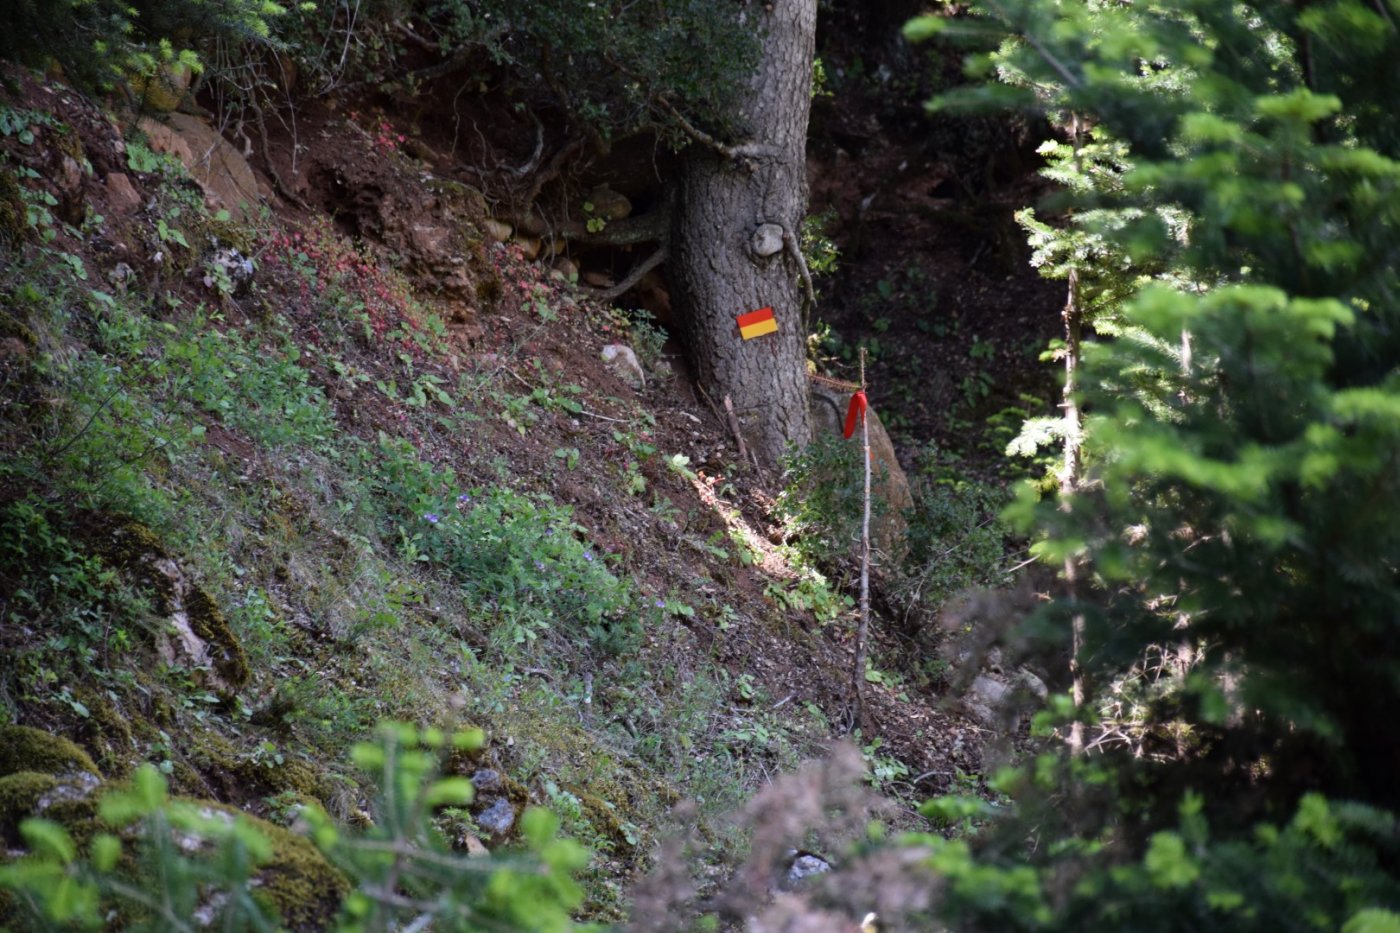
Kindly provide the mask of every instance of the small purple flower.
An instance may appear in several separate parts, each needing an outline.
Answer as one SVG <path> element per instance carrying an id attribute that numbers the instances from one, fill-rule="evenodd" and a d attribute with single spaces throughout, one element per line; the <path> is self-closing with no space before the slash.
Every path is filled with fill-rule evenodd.
<path id="1" fill-rule="evenodd" d="M 545 571 L 545 566 L 542 561 L 536 560 L 534 564 L 537 570 L 541 571 Z"/>
<path id="2" fill-rule="evenodd" d="M 431 512 L 425 513 L 423 517 L 425 521 L 435 524 L 439 522 L 440 516 L 434 513 Z"/>
<path id="3" fill-rule="evenodd" d="M 457 496 L 457 501 L 459 505 L 463 505 L 469 503 L 471 500 L 471 495 L 464 493 Z"/>
<path id="4" fill-rule="evenodd" d="M 665 601 L 658 598 L 655 603 L 656 607 L 659 609 L 665 609 Z"/>
<path id="5" fill-rule="evenodd" d="M 586 561 L 591 561 L 594 559 L 591 551 L 585 551 L 583 555 Z"/>

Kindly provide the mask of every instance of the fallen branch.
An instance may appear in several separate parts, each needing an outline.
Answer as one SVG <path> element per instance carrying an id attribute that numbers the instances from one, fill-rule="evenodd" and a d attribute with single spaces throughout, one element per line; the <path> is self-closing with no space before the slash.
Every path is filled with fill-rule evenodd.
<path id="1" fill-rule="evenodd" d="M 606 302 L 611 301 L 625 293 L 633 287 L 649 272 L 668 258 L 669 250 L 666 245 L 662 245 L 655 252 L 632 269 L 622 281 L 608 288 L 596 289 L 587 289 L 586 294 L 595 299 Z"/>

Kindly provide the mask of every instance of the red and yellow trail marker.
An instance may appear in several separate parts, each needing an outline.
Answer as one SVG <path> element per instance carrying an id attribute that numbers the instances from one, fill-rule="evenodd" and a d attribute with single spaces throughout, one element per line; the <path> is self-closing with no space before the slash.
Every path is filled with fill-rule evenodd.
<path id="1" fill-rule="evenodd" d="M 741 337 L 746 340 L 776 332 L 778 327 L 772 307 L 766 307 L 758 310 L 737 316 L 736 320 L 740 331 Z"/>

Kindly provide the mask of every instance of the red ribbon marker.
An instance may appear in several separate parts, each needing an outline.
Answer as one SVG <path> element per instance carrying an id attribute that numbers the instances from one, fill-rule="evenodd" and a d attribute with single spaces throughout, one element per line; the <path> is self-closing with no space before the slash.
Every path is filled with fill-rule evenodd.
<path id="1" fill-rule="evenodd" d="M 844 428 L 844 436 L 847 440 L 852 436 L 856 426 L 858 418 L 863 418 L 868 406 L 867 398 L 864 390 L 858 390 L 851 398 L 846 416 Z"/>

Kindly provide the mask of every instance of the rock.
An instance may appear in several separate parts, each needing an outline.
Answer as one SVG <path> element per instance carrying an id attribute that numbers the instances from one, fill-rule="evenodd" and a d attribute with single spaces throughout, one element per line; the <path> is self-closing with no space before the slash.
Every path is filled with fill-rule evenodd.
<path id="1" fill-rule="evenodd" d="M 138 121 L 137 126 L 145 135 L 150 149 L 155 153 L 172 155 L 187 168 L 193 164 L 194 158 L 188 144 L 173 128 L 150 117 L 144 117 Z"/>
<path id="2" fill-rule="evenodd" d="M 503 781 L 499 772 L 493 769 L 481 769 L 472 774 L 470 779 L 475 789 L 478 794 L 487 794 L 500 791 L 503 786 Z"/>
<path id="3" fill-rule="evenodd" d="M 872 494 L 887 506 L 872 524 L 872 540 L 876 548 L 896 559 L 902 555 L 906 546 L 905 537 L 908 527 L 903 512 L 914 504 L 908 479 L 898 461 L 891 440 L 874 408 L 867 410 L 872 458 Z M 821 432 L 838 434 L 842 432 L 852 390 L 809 380 L 809 395 L 811 403 L 814 434 Z"/>
<path id="4" fill-rule="evenodd" d="M 168 556 L 153 562 L 154 569 L 166 578 L 165 597 L 172 630 L 157 645 L 163 661 L 170 665 L 208 669 L 206 676 L 213 687 L 228 693 L 247 683 L 250 673 L 245 652 L 233 634 L 217 605 L 207 592 L 189 580 L 178 563 Z"/>
<path id="5" fill-rule="evenodd" d="M 217 250 L 209 261 L 210 271 L 205 276 L 203 282 L 206 288 L 223 287 L 226 282 L 229 294 L 236 296 L 243 294 L 251 283 L 255 272 L 255 266 L 252 260 L 244 256 L 238 249 L 222 248 Z"/>
<path id="6" fill-rule="evenodd" d="M 608 185 L 604 184 L 594 188 L 589 194 L 586 200 L 592 207 L 591 213 L 593 217 L 598 217 L 608 220 L 623 220 L 632 214 L 632 205 L 629 199 L 624 195 L 611 189 Z"/>
<path id="7" fill-rule="evenodd" d="M 608 288 L 615 284 L 614 280 L 605 273 L 592 271 L 582 273 L 582 281 L 587 285 L 597 288 Z"/>
<path id="8" fill-rule="evenodd" d="M 129 215 L 141 207 L 142 201 L 127 175 L 123 173 L 113 173 L 108 175 L 104 181 L 109 211 L 115 216 L 119 217 Z"/>
<path id="9" fill-rule="evenodd" d="M 481 229 L 489 238 L 497 242 L 506 242 L 512 237 L 513 229 L 510 225 L 492 218 L 486 218 L 481 223 Z"/>
<path id="10" fill-rule="evenodd" d="M 601 358 L 617 376 L 635 388 L 645 388 L 645 374 L 635 353 L 629 346 L 622 344 L 608 344 L 601 351 Z"/>
<path id="11" fill-rule="evenodd" d="M 1002 727 L 1009 723 L 1012 730 L 1018 727 L 1022 713 L 1029 707 L 1038 703 L 1043 703 L 1048 696 L 1048 689 L 1042 680 L 1032 672 L 1022 668 L 1014 672 L 1008 680 L 979 673 L 968 687 L 964 699 L 965 711 L 988 727 Z"/>
<path id="12" fill-rule="evenodd" d="M 35 772 L 56 776 L 85 773 L 100 777 L 99 769 L 86 752 L 70 740 L 30 727 L 13 725 L 0 727 L 0 776 L 23 772 Z"/>
<path id="13" fill-rule="evenodd" d="M 85 174 L 82 165 L 70 155 L 63 154 L 59 161 L 58 169 L 54 181 L 61 194 L 68 195 L 77 194 L 82 186 Z"/>
<path id="14" fill-rule="evenodd" d="M 226 805 L 205 801 L 200 803 L 200 815 L 207 819 L 239 819 L 247 822 L 270 843 L 271 859 L 256 865 L 248 887 L 255 890 L 277 910 L 284 928 L 291 930 L 327 930 L 350 888 L 348 880 L 343 873 L 329 863 L 310 840 L 279 826 Z"/>
<path id="15" fill-rule="evenodd" d="M 1017 687 L 1025 691 L 1035 698 L 1038 702 L 1043 703 L 1048 699 L 1048 687 L 1040 677 L 1026 668 L 1019 668 L 1014 677 Z"/>
<path id="16" fill-rule="evenodd" d="M 143 110 L 166 113 L 176 110 L 186 96 L 192 80 L 192 71 L 189 66 L 179 62 L 170 62 L 159 67 L 153 74 L 134 77 L 129 82 L 133 91 L 139 99 Z"/>
<path id="17" fill-rule="evenodd" d="M 182 113 L 170 113 L 164 124 L 145 117 L 137 124 L 146 134 L 154 151 L 170 153 L 180 160 L 203 189 L 207 203 L 214 207 L 226 209 L 235 219 L 244 220 L 249 216 L 248 209 L 259 202 L 259 189 L 256 177 L 246 159 L 208 124 L 198 117 Z"/>
<path id="18" fill-rule="evenodd" d="M 101 777 L 88 772 L 73 772 L 60 776 L 34 771 L 20 771 L 0 777 L 0 841 L 8 850 L 24 846 L 20 825 L 28 818 L 42 818 L 62 825 L 81 843 L 86 842 L 97 826 L 95 793 L 102 785 Z"/>
<path id="19" fill-rule="evenodd" d="M 565 256 L 556 256 L 552 264 L 554 270 L 559 273 L 567 280 L 572 280 L 576 279 L 579 273 L 579 267 L 574 261 Z"/>
<path id="20" fill-rule="evenodd" d="M 780 225 L 771 223 L 760 224 L 755 230 L 750 241 L 750 250 L 756 257 L 765 258 L 783 251 L 783 229 Z"/>
<path id="21" fill-rule="evenodd" d="M 409 227 L 408 237 L 413 248 L 422 254 L 426 261 L 432 262 L 441 260 L 451 245 L 452 231 L 443 225 L 423 222 L 415 222 Z"/>
<path id="22" fill-rule="evenodd" d="M 515 823 L 515 811 L 510 801 L 504 797 L 499 797 L 483 811 L 475 817 L 476 824 L 484 830 L 494 838 L 503 837 L 511 831 Z"/>
<path id="23" fill-rule="evenodd" d="M 783 891 L 791 891 L 801 886 L 811 878 L 832 871 L 832 866 L 826 859 L 809 852 L 800 852 L 794 851 L 792 860 L 779 886 Z"/>
<path id="24" fill-rule="evenodd" d="M 516 235 L 511 239 L 520 249 L 525 260 L 533 260 L 538 257 L 542 248 L 542 240 L 537 237 Z"/>
<path id="25" fill-rule="evenodd" d="M 1011 688 L 1008 684 L 984 674 L 979 674 L 973 681 L 969 688 L 969 697 L 975 701 L 992 708 L 997 708 L 1005 705 L 1011 694 Z"/>

